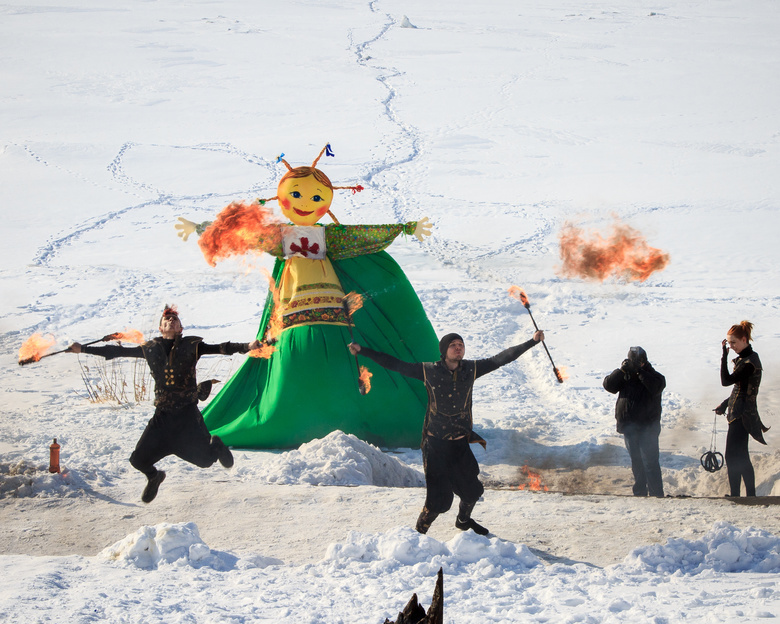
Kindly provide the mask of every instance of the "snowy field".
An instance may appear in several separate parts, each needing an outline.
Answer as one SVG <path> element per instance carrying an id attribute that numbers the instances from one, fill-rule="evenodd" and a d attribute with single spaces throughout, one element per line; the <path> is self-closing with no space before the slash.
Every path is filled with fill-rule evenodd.
<path id="1" fill-rule="evenodd" d="M 0 203 L 5 236 L 0 255 L 0 622 L 376 623 L 395 619 L 414 591 L 427 608 L 439 568 L 444 568 L 445 622 L 753 622 L 780 617 L 780 516 L 777 506 L 737 504 L 726 499 L 726 472 L 706 473 L 698 462 L 703 452 L 725 448 L 726 422 L 711 412 L 730 392 L 719 385 L 720 342 L 731 324 L 749 318 L 765 369 L 759 402 L 770 446 L 751 445 L 759 496 L 780 496 L 780 370 L 778 210 L 780 206 L 780 6 L 769 0 L 698 2 L 400 2 L 396 0 L 316 2 L 54 0 L 46 4 L 0 3 Z M 439 336 L 454 330 L 465 336 L 468 357 L 484 357 L 531 337 L 532 320 L 507 290 L 513 283 L 525 288 L 556 364 L 569 375 L 560 385 L 541 347 L 477 382 L 474 424 L 489 446 L 474 448 L 488 489 L 473 516 L 492 530 L 486 538 L 454 529 L 454 510 L 438 519 L 426 537 L 411 530 L 424 498 L 421 457 L 417 449 L 378 449 L 340 432 L 286 453 L 237 450 L 235 468 L 202 470 L 170 458 L 159 464 L 169 475 L 152 505 L 139 502 L 145 479 L 126 461 L 154 407 L 133 397 L 133 363 L 102 369 L 103 360 L 66 353 L 20 368 L 18 348 L 34 332 L 54 336 L 56 349 L 132 327 L 153 337 L 163 303 L 178 303 L 186 331 L 212 342 L 254 339 L 267 290 L 268 255 L 207 266 L 194 239 L 182 243 L 173 227 L 177 217 L 206 221 L 231 201 L 275 195 L 281 152 L 293 166 L 310 163 L 327 141 L 337 155 L 320 163 L 335 184 L 362 184 L 365 192 L 337 194 L 331 209 L 342 223 L 393 223 L 429 217 L 436 227 L 425 243 L 401 237 L 388 249 L 412 281 Z M 600 383 L 637 344 L 667 380 L 661 441 L 665 499 L 633 499 L 628 457 L 614 428 L 614 399 Z M 561 264 L 559 234 L 568 225 L 608 237 L 614 224 L 629 226 L 670 261 L 643 281 L 611 276 L 602 281 L 572 276 Z M 128 402 L 89 402 L 87 394 L 101 372 L 128 384 Z M 200 377 L 227 379 L 245 356 L 202 358 Z M 62 474 L 48 474 L 48 446 L 55 436 L 62 445 Z M 538 473 L 547 492 L 528 491 L 524 467 Z"/>

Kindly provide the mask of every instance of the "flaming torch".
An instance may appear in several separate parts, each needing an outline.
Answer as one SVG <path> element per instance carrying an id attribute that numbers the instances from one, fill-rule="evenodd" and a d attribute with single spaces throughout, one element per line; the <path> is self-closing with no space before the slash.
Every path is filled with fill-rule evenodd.
<path id="1" fill-rule="evenodd" d="M 354 338 L 352 326 L 352 314 L 363 306 L 363 297 L 359 294 L 355 292 L 350 292 L 343 297 L 342 302 L 343 309 L 347 319 L 347 325 L 349 330 L 351 341 L 354 342 Z M 370 378 L 372 375 L 367 368 L 359 365 L 357 354 L 354 355 L 358 374 L 359 393 L 363 395 L 367 394 L 371 389 Z"/>
<path id="2" fill-rule="evenodd" d="M 60 353 L 70 352 L 69 348 L 47 353 L 48 349 L 55 344 L 55 340 L 52 336 L 44 337 L 41 334 L 35 333 L 23 344 L 19 351 L 19 365 L 23 366 Z M 124 332 L 116 332 L 107 335 L 99 339 L 82 344 L 82 346 L 89 346 L 101 342 L 105 342 L 115 340 L 141 344 L 145 341 L 143 335 L 140 331 L 131 329 Z"/>
<path id="3" fill-rule="evenodd" d="M 536 330 L 539 331 L 539 328 L 531 312 L 530 302 L 524 290 L 517 286 L 511 286 L 509 289 L 509 295 L 520 301 L 528 311 L 529 315 Z M 564 383 L 564 377 L 560 370 L 556 367 L 549 351 L 544 341 L 541 341 L 552 365 L 554 372 L 559 383 Z"/>

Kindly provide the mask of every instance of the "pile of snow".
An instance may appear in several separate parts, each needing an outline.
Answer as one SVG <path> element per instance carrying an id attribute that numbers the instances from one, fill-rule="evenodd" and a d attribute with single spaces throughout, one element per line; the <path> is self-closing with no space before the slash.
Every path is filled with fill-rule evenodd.
<path id="1" fill-rule="evenodd" d="M 14 463 L 0 462 L 0 498 L 51 497 L 70 498 L 84 495 L 87 485 L 78 473 L 72 470 L 65 470 L 60 473 L 49 473 L 47 466 L 35 464 L 24 459 L 20 459 Z"/>
<path id="2" fill-rule="evenodd" d="M 484 578 L 499 576 L 509 571 L 516 572 L 526 571 L 542 563 L 525 545 L 477 535 L 472 531 L 461 532 L 448 542 L 444 543 L 408 527 L 398 527 L 385 533 L 373 534 L 350 532 L 345 543 L 331 544 L 328 548 L 325 559 L 333 563 L 335 567 L 342 568 L 353 562 L 369 564 L 371 568 L 384 569 L 394 569 L 400 566 L 415 566 L 429 569 L 426 574 L 434 574 L 440 567 L 449 575 L 463 570 L 466 566 L 475 565 Z"/>
<path id="3" fill-rule="evenodd" d="M 647 572 L 697 574 L 707 570 L 713 570 L 719 572 L 780 572 L 780 538 L 766 531 L 750 527 L 743 530 L 725 522 L 715 522 L 711 530 L 699 540 L 669 539 L 664 545 L 656 544 L 635 549 L 628 555 L 623 563 L 614 567 L 639 572 Z"/>
<path id="4" fill-rule="evenodd" d="M 338 430 L 321 439 L 316 439 L 299 447 L 273 458 L 266 466 L 265 474 L 258 478 L 265 483 L 286 485 L 301 484 L 339 486 L 372 485 L 386 487 L 424 487 L 424 477 L 422 473 L 391 456 L 384 453 L 378 448 L 352 435 Z"/>
<path id="5" fill-rule="evenodd" d="M 155 569 L 164 564 L 188 565 L 197 568 L 206 566 L 219 570 L 232 569 L 237 559 L 230 555 L 213 551 L 202 541 L 196 523 L 188 522 L 175 524 L 164 523 L 154 526 L 144 526 L 101 552 L 99 558 L 115 562 L 120 562 L 143 569 Z"/>

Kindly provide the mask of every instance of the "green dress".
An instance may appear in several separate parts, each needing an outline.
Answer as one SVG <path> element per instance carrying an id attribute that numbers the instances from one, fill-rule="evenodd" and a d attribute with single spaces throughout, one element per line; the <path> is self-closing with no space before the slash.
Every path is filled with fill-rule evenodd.
<path id="1" fill-rule="evenodd" d="M 276 349 L 269 358 L 248 358 L 202 412 L 208 428 L 230 446 L 253 448 L 291 448 L 339 429 L 381 447 L 419 447 L 427 397 L 423 384 L 380 367 L 361 357 L 360 364 L 370 370 L 370 391 L 364 395 L 359 392 L 357 364 L 347 345 L 353 340 L 341 302 L 344 293 L 355 292 L 363 296 L 363 306 L 352 315 L 354 340 L 407 361 L 429 361 L 438 359 L 438 341 L 416 293 L 398 265 L 384 250 L 400 233 L 413 234 L 416 222 L 401 225 L 348 226 L 338 225 L 298 227 L 305 233 L 315 228 L 321 233 L 317 242 L 298 237 L 297 253 L 290 257 L 289 242 L 267 251 L 277 256 L 273 276 L 279 295 L 267 298 L 257 337 L 266 340 L 271 326 L 281 328 L 275 342 Z M 320 259 L 310 259 L 314 249 Z"/>

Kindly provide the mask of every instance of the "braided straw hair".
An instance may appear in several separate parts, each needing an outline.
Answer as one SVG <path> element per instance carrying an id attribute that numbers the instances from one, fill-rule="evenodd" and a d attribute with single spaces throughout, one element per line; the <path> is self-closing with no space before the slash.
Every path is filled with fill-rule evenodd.
<path id="1" fill-rule="evenodd" d="M 320 152 L 313 162 L 311 166 L 307 166 L 291 167 L 285 159 L 280 157 L 278 162 L 282 162 L 288 170 L 280 180 L 279 186 L 286 180 L 292 178 L 302 178 L 310 176 L 314 177 L 317 181 L 331 190 L 352 190 L 353 194 L 365 190 L 361 185 L 349 186 L 334 186 L 326 174 L 315 166 L 330 147 L 328 143 Z M 278 195 L 273 197 L 265 199 L 258 199 L 258 203 L 264 205 L 267 201 L 278 200 Z M 329 209 L 327 213 L 337 226 L 340 223 Z"/>

